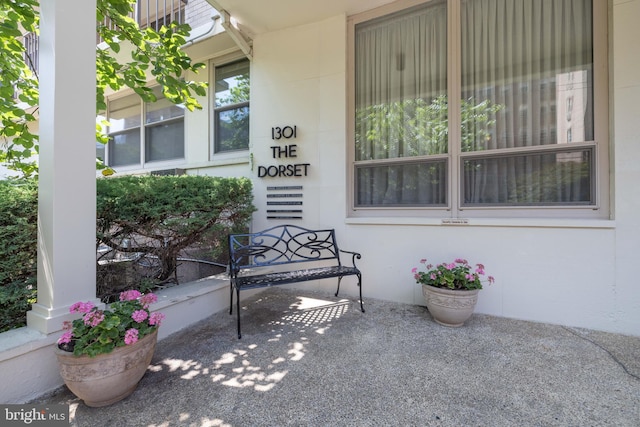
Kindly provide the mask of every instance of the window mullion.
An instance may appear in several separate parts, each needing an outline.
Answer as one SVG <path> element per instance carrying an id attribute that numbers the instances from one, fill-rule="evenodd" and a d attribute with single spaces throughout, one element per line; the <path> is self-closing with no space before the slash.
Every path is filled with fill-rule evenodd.
<path id="1" fill-rule="evenodd" d="M 460 162 L 459 157 L 461 149 L 461 119 L 460 115 L 461 107 L 461 52 L 460 29 L 460 0 L 448 0 L 447 5 L 448 20 L 447 31 L 448 36 L 447 45 L 447 57 L 448 65 L 447 80 L 448 102 L 448 142 L 449 164 L 449 184 L 448 188 L 450 216 L 458 218 L 459 214 L 461 196 L 460 173 Z"/>

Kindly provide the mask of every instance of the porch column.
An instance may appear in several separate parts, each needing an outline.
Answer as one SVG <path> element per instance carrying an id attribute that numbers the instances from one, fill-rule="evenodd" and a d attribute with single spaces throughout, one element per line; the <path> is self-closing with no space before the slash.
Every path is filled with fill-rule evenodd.
<path id="1" fill-rule="evenodd" d="M 96 304 L 96 250 L 95 245 L 96 217 L 95 122 L 96 64 L 96 0 L 49 0 L 41 2 L 40 53 L 40 129 L 38 224 L 38 247 L 37 302 L 27 314 L 28 326 L 46 334 L 59 331 L 63 320 L 69 318 L 68 308 L 77 301 L 92 301 Z"/>

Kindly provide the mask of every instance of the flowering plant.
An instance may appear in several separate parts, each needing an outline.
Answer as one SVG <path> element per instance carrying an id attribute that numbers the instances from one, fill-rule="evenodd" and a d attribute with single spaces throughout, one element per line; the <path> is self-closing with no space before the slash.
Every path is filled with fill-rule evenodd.
<path id="1" fill-rule="evenodd" d="M 412 268 L 412 272 L 417 283 L 424 284 L 440 288 L 445 288 L 457 290 L 465 290 L 482 289 L 482 282 L 481 276 L 485 276 L 484 266 L 481 264 L 476 264 L 474 270 L 467 260 L 458 258 L 453 263 L 442 263 L 437 265 L 427 264 L 427 259 L 423 259 L 419 262 L 425 265 L 426 271 L 420 271 L 416 268 Z M 494 278 L 488 275 L 487 280 L 490 284 L 494 282 Z"/>
<path id="2" fill-rule="evenodd" d="M 82 317 L 71 322 L 66 320 L 62 326 L 65 331 L 58 341 L 58 347 L 63 350 L 72 352 L 76 355 L 86 355 L 93 357 L 97 355 L 111 352 L 114 348 L 133 344 L 159 327 L 165 315 L 157 312 L 150 313 L 149 306 L 157 301 L 157 297 L 152 293 L 142 294 L 136 290 L 128 290 L 120 294 L 120 300 L 111 304 L 108 309 L 100 310 L 90 302 L 77 302 L 70 307 L 70 313 L 83 313 Z"/>

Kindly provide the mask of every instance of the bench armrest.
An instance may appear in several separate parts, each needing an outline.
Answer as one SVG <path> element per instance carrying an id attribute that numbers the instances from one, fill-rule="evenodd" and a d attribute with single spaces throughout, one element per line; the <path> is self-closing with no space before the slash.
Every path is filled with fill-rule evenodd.
<path id="1" fill-rule="evenodd" d="M 356 267 L 356 263 L 355 260 L 357 259 L 361 259 L 361 254 L 357 252 L 342 250 L 341 248 L 339 251 L 342 253 L 348 254 L 352 255 L 352 263 L 353 267 Z"/>

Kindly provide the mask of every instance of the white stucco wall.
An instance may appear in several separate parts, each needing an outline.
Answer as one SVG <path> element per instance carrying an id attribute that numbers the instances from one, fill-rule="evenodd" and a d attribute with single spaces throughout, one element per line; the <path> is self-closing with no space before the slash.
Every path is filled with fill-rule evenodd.
<path id="1" fill-rule="evenodd" d="M 303 185 L 303 224 L 308 227 L 330 227 L 343 228 L 345 207 L 345 155 L 346 85 L 345 81 L 346 17 L 339 16 L 328 20 L 259 36 L 254 41 L 254 58 L 252 72 L 251 102 L 252 116 L 251 127 L 252 145 L 255 167 L 253 173 L 255 180 L 255 203 L 259 210 L 254 216 L 254 228 L 259 229 L 274 225 L 279 221 L 266 221 L 266 204 L 267 186 Z M 308 177 L 258 178 L 257 166 L 309 163 Z M 297 130 L 297 138 L 275 141 L 271 139 L 271 127 L 295 126 Z M 283 147 L 290 144 L 297 145 L 296 158 L 274 160 L 271 146 Z"/>
<path id="2" fill-rule="evenodd" d="M 617 319 L 616 330 L 627 331 L 635 335 L 640 335 L 640 282 L 638 278 L 638 258 L 640 254 L 640 168 L 638 161 L 640 157 L 640 89 L 640 50 L 637 45 L 640 38 L 640 0 L 614 0 L 612 17 L 613 25 L 610 34 L 612 42 L 612 120 L 614 147 L 615 207 L 616 224 L 615 245 L 615 271 L 613 275 L 615 282 L 614 293 L 615 303 L 611 316 Z"/>
<path id="3" fill-rule="evenodd" d="M 288 221 L 266 220 L 266 186 L 283 185 L 303 185 L 303 227 L 336 227 L 341 247 L 362 252 L 364 258 L 358 263 L 364 273 L 364 296 L 416 304 L 423 304 L 421 291 L 412 278 L 411 270 L 422 257 L 438 262 L 460 257 L 485 264 L 488 272 L 496 277 L 496 283 L 481 292 L 477 312 L 509 317 L 640 335 L 640 288 L 634 279 L 640 232 L 636 220 L 640 198 L 637 184 L 640 180 L 640 169 L 635 161 L 640 153 L 638 125 L 640 88 L 640 55 L 631 55 L 640 36 L 635 22 L 640 18 L 640 0 L 626 1 L 613 2 L 612 65 L 614 70 L 611 100 L 614 116 L 612 127 L 615 161 L 613 171 L 616 187 L 614 220 L 473 220 L 465 226 L 442 225 L 439 221 L 422 219 L 350 219 L 346 217 L 346 97 L 346 16 L 339 16 L 311 24 L 258 35 L 254 40 L 254 58 L 252 66 L 252 150 L 254 157 L 255 202 L 260 210 L 255 214 L 254 229 L 260 229 Z M 271 127 L 297 125 L 297 138 L 289 140 L 298 146 L 296 159 L 274 159 L 270 147 L 279 144 L 271 139 Z M 258 178 L 255 165 L 295 163 L 310 163 L 309 176 L 297 178 Z M 317 287 L 333 289 L 334 282 L 318 282 Z M 356 294 L 355 286 L 346 285 L 343 291 Z"/>
<path id="4" fill-rule="evenodd" d="M 496 277 L 496 283 L 481 292 L 477 312 L 501 316 L 583 327 L 640 336 L 640 283 L 637 276 L 640 247 L 640 185 L 640 102 L 640 56 L 638 48 L 640 37 L 640 0 L 612 0 L 610 19 L 610 129 L 614 219 L 597 221 L 545 220 L 471 220 L 469 225 L 441 225 L 438 220 L 414 219 L 347 219 L 346 214 L 346 98 L 346 16 L 338 16 L 311 24 L 258 35 L 254 41 L 251 96 L 251 146 L 254 167 L 247 156 L 211 162 L 209 155 L 211 134 L 209 105 L 186 121 L 187 152 L 189 173 L 253 177 L 258 211 L 255 215 L 254 229 L 261 229 L 283 221 L 266 220 L 266 187 L 273 185 L 304 185 L 303 225 L 309 227 L 335 227 L 342 248 L 360 251 L 364 257 L 358 264 L 363 271 L 365 306 L 368 297 L 422 305 L 421 289 L 412 281 L 411 269 L 424 257 L 437 262 L 459 257 L 486 264 L 488 272 Z M 51 350 L 57 335 L 18 330 L 0 336 L 0 369 L 10 373 L 11 386 L 0 391 L 0 402 L 21 403 L 61 384 Z M 226 306 L 228 295 L 224 288 L 214 285 L 205 289 L 200 286 L 163 300 L 162 310 L 175 314 L 162 334 L 173 332 Z M 302 178 L 258 179 L 256 166 L 277 163 L 270 152 L 272 126 L 297 125 L 298 156 L 291 162 L 310 163 L 309 176 Z M 204 44 L 193 47 L 201 50 L 195 60 L 216 58 L 216 46 Z M 345 279 L 343 292 L 357 295 L 353 279 Z M 336 282 L 328 280 L 314 286 L 333 291 Z"/>

